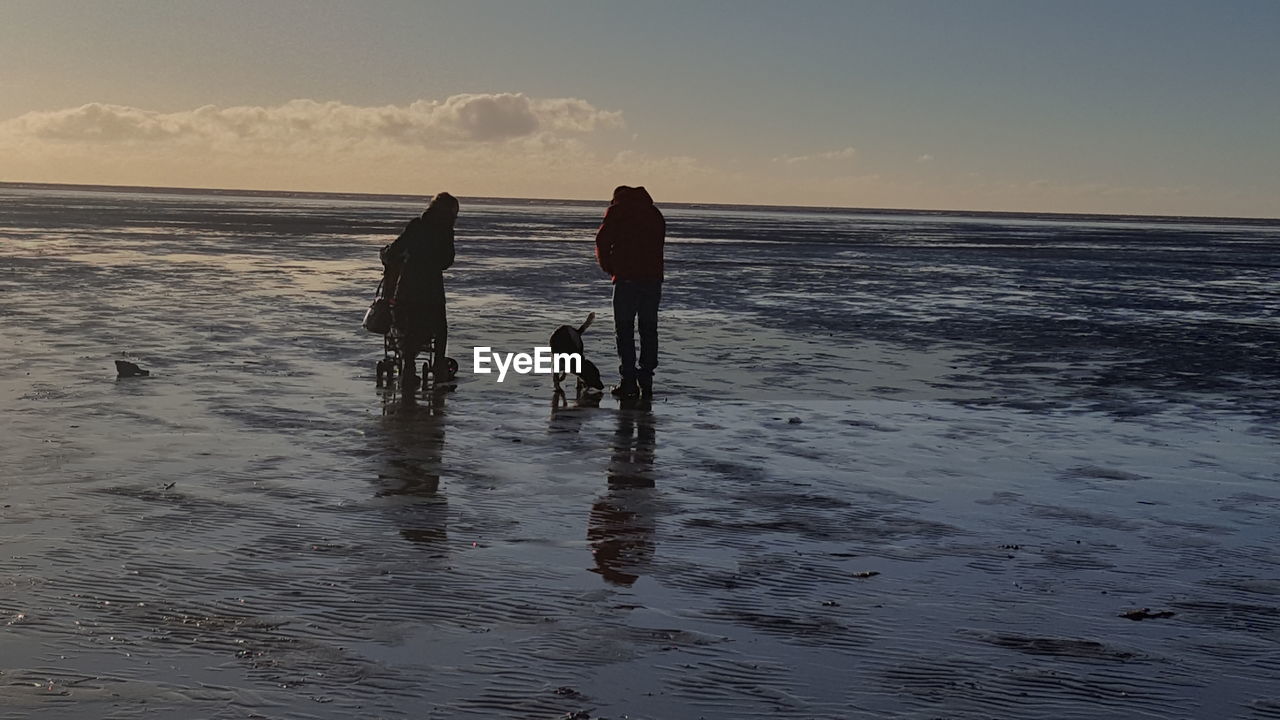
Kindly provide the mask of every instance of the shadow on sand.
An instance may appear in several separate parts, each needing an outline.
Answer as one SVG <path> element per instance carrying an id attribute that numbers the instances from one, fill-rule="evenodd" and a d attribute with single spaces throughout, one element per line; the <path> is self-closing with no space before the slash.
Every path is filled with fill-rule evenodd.
<path id="1" fill-rule="evenodd" d="M 389 393 L 384 397 L 383 414 L 380 424 L 380 459 L 375 486 L 375 497 L 396 500 L 391 510 L 403 538 L 412 542 L 443 544 L 447 538 L 447 499 L 439 492 L 443 450 L 445 442 L 445 392 L 426 393 L 421 400 L 411 393 L 401 395 Z"/>
<path id="2" fill-rule="evenodd" d="M 607 491 L 592 505 L 587 536 L 595 562 L 592 572 L 600 574 L 608 583 L 621 586 L 630 586 L 636 582 L 653 557 L 655 550 L 655 477 L 656 423 L 648 403 L 637 400 L 623 403 L 617 414 L 617 424 L 611 445 L 612 452 L 606 475 Z"/>

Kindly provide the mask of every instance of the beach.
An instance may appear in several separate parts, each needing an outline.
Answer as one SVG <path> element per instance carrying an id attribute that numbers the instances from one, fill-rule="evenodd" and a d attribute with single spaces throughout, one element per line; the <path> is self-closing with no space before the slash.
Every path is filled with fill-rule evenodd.
<path id="1" fill-rule="evenodd" d="M 359 328 L 379 278 L 378 252 L 425 204 L 412 198 L 0 188 L 0 540 L 0 718 L 815 718 L 1280 718 L 1280 231 L 1280 221 L 664 206 L 669 230 L 656 396 L 651 407 L 623 408 L 612 398 L 554 408 L 549 377 L 471 373 L 473 347 L 529 352 L 559 325 L 599 316 L 584 338 L 587 356 L 616 382 L 608 280 L 593 263 L 591 242 L 603 205 L 462 198 L 455 265 L 447 273 L 451 354 L 462 366 L 455 390 L 411 396 L 374 386 L 382 339 Z M 152 375 L 117 380 L 113 360 L 134 361 Z"/>

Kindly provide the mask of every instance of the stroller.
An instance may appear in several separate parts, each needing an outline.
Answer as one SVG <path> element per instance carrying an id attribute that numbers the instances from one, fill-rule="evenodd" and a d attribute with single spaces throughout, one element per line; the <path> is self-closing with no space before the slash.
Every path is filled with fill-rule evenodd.
<path id="1" fill-rule="evenodd" d="M 390 387 L 397 375 L 403 376 L 405 369 L 404 365 L 405 359 L 400 347 L 398 331 L 394 327 L 384 335 L 384 357 L 376 363 L 376 388 Z M 438 386 L 442 381 L 455 377 L 460 366 L 453 357 L 445 357 L 446 367 L 444 376 L 435 372 L 430 359 L 423 360 L 420 377 L 425 381 L 429 376 Z M 434 358 L 436 338 L 432 337 L 420 352 L 428 358 Z"/>
<path id="2" fill-rule="evenodd" d="M 383 335 L 384 342 L 384 357 L 376 363 L 376 388 L 391 387 L 397 376 L 404 377 L 406 359 L 401 340 L 401 334 L 393 320 L 394 306 L 391 298 L 384 294 L 385 278 L 378 286 L 375 298 L 365 316 L 363 325 L 368 331 Z M 429 358 L 423 361 L 420 376 L 424 383 L 429 376 L 436 385 L 456 376 L 459 366 L 455 359 L 446 356 L 444 372 L 434 372 L 431 359 L 435 357 L 436 336 L 431 336 L 418 352 Z"/>

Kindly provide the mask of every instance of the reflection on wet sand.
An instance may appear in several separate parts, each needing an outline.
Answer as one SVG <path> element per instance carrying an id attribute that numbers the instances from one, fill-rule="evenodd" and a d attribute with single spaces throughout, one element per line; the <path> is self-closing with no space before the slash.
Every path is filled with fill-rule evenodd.
<path id="1" fill-rule="evenodd" d="M 580 391 L 575 395 L 572 406 L 563 391 L 557 391 L 552 395 L 551 408 L 551 427 L 555 432 L 579 433 L 584 422 L 589 414 L 578 411 L 599 408 L 603 396 L 597 392 L 584 392 Z"/>
<path id="2" fill-rule="evenodd" d="M 612 454 L 607 472 L 607 492 L 593 504 L 587 534 L 596 565 L 592 570 L 614 585 L 631 586 L 654 555 L 656 519 L 654 509 L 655 482 L 654 463 L 656 432 L 654 417 L 647 403 L 637 402 L 623 406 L 618 413 L 617 427 L 612 442 Z"/>
<path id="3" fill-rule="evenodd" d="M 384 444 L 381 450 L 375 497 L 398 499 L 403 502 L 391 508 L 402 537 L 412 542 L 443 543 L 447 538 L 447 500 L 439 491 L 443 449 L 445 440 L 445 393 L 427 393 L 421 401 L 412 394 L 399 395 L 388 393 L 384 398 L 381 439 Z"/>
<path id="4" fill-rule="evenodd" d="M 603 397 L 602 393 L 588 389 L 579 388 L 575 393 L 573 407 L 578 408 L 598 408 Z M 569 402 L 566 393 L 562 390 L 556 390 L 553 395 L 551 404 L 553 418 L 556 414 L 556 411 L 569 408 Z"/>
<path id="5" fill-rule="evenodd" d="M 374 282 L 387 218 L 415 208 L 386 200 L 311 200 L 0 190 L 0 490 L 0 720 L 256 716 L 329 720 L 374 717 L 491 718 L 804 718 L 1278 718 L 1280 500 L 1274 471 L 1280 386 L 1273 357 L 1280 225 L 1150 222 L 681 208 L 672 259 L 682 270 L 665 309 L 663 399 L 653 418 L 624 411 L 606 394 L 602 408 L 561 407 L 548 423 L 548 379 L 463 377 L 442 418 L 434 398 L 382 409 L 373 389 L 377 339 L 356 329 Z M 599 223 L 596 207 L 491 204 L 474 218 L 465 270 L 448 279 L 458 347 L 530 348 L 568 307 L 607 311 L 597 281 L 584 277 L 579 230 Z M 111 382 L 117 357 L 151 370 L 153 380 Z M 613 339 L 606 328 L 586 336 L 588 355 L 608 359 Z M 165 260 L 170 253 L 200 254 L 207 262 Z"/>

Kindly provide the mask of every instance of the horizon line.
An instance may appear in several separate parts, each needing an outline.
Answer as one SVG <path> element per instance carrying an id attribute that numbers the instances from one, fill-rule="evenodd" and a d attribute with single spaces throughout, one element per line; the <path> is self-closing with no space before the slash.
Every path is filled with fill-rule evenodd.
<path id="1" fill-rule="evenodd" d="M 864 214 L 923 214 L 947 216 L 1036 217 L 1141 219 L 1157 221 L 1204 222 L 1235 221 L 1267 224 L 1280 222 L 1280 217 L 1213 215 L 1178 215 L 1131 213 L 1054 212 L 870 207 L 802 205 L 786 205 L 674 201 L 655 203 L 664 206 L 691 208 L 745 208 L 857 213 Z M 7 181 L 0 181 L 0 188 L 37 189 L 69 189 L 92 192 L 139 191 L 161 194 L 182 194 L 240 195 L 253 197 L 354 198 L 365 197 L 404 200 L 429 200 L 433 194 L 379 193 L 352 191 L 327 191 L 169 186 Z M 608 205 L 608 199 L 592 200 L 561 198 L 508 197 L 501 196 L 459 196 L 460 199 L 479 202 L 516 201 L 581 205 Z"/>

